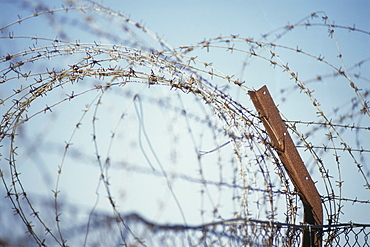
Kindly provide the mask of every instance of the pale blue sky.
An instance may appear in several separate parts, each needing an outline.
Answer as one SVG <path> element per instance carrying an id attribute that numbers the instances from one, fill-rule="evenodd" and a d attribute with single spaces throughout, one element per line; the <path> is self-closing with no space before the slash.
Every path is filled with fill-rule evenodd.
<path id="1" fill-rule="evenodd" d="M 293 24 L 315 12 L 324 11 L 332 24 L 354 27 L 370 32 L 370 1 L 194 1 L 136 1 L 104 0 L 103 5 L 122 13 L 151 30 L 173 47 L 196 44 L 201 41 L 221 36 L 235 35 L 261 41 L 273 42 L 293 48 L 300 48 L 304 51 L 315 56 L 322 55 L 336 67 L 341 67 L 337 45 L 328 34 L 326 26 L 296 27 L 280 39 L 275 39 L 276 35 L 282 31 L 284 26 Z M 207 53 L 199 49 L 198 59 L 207 62 L 213 62 L 215 67 L 246 82 L 247 87 L 256 89 L 267 84 L 282 113 L 290 120 L 318 121 L 316 111 L 309 99 L 296 91 L 289 93 L 295 84 L 287 75 L 255 59 L 251 66 L 241 71 L 243 62 L 250 57 L 246 54 L 230 56 L 224 51 Z M 120 174 L 118 170 L 113 170 L 112 179 L 115 183 L 115 198 L 134 198 L 138 201 L 124 203 L 124 213 L 136 210 L 151 218 L 155 218 L 161 206 L 147 209 L 147 200 L 159 204 L 164 203 L 174 214 L 161 219 L 182 222 L 164 180 L 157 179 L 143 174 L 139 183 L 134 176 L 123 180 L 113 173 Z M 65 192 L 70 189 L 74 192 L 64 198 L 75 201 L 85 196 L 85 190 L 90 189 L 90 195 L 79 202 L 88 209 L 97 199 L 95 192 L 99 175 L 99 168 L 83 164 L 80 166 L 67 166 L 63 179 Z M 350 98 L 355 96 L 347 81 L 335 80 L 331 74 L 324 83 L 312 83 L 317 98 L 328 116 L 338 120 L 332 108 L 337 107 L 345 114 L 351 109 Z M 363 59 L 370 57 L 369 47 L 370 39 L 368 34 L 336 29 L 335 34 L 344 59 L 344 65 L 349 68 Z M 305 56 L 300 57 L 283 50 L 279 50 L 279 55 L 282 60 L 288 62 L 290 67 L 299 73 L 300 78 L 305 81 L 333 73 L 329 66 L 323 65 L 312 59 Z M 61 105 L 59 109 L 66 110 L 49 123 L 59 134 L 60 139 L 53 144 L 63 145 L 71 134 L 74 125 L 81 116 L 84 105 L 91 102 L 93 96 L 81 96 L 74 106 L 75 115 L 69 115 L 68 105 Z M 115 106 L 122 104 L 131 112 L 132 121 L 136 123 L 134 103 L 128 99 L 121 102 L 119 97 L 104 97 L 107 107 L 101 114 L 109 128 L 100 131 L 106 142 L 102 146 L 109 142 L 109 134 L 118 120 L 115 116 L 127 112 Z M 369 191 L 362 190 L 362 184 L 357 184 L 356 170 L 348 157 L 343 160 L 343 176 L 349 176 L 344 197 L 351 197 L 351 190 L 361 191 L 355 197 L 359 196 L 364 200 L 369 199 Z M 17 35 L 34 35 L 55 38 L 57 26 L 51 33 L 43 26 L 49 23 L 38 23 L 36 19 L 13 27 Z M 24 17 L 33 10 L 21 10 L 22 4 L 17 5 L 7 1 L 0 3 L 0 27 L 18 19 L 17 15 Z M 48 166 L 48 161 L 33 160 L 45 167 L 38 171 L 43 193 L 50 195 L 51 188 L 43 185 L 54 182 L 56 168 Z M 370 223 L 370 216 L 366 213 L 370 207 L 366 204 L 359 206 L 358 210 L 347 210 L 343 218 L 345 222 L 352 220 L 355 222 Z M 30 47 L 27 41 L 15 42 L 3 39 L 0 48 L 0 56 L 4 56 L 10 51 L 14 52 Z M 72 40 L 79 36 L 87 42 L 94 42 L 97 36 L 90 36 L 83 32 L 75 31 L 73 22 L 59 26 L 69 34 Z M 149 124 L 154 114 L 163 114 L 163 120 L 175 120 L 181 117 L 172 112 L 166 113 L 151 108 L 148 103 L 145 116 Z M 134 197 L 136 193 L 147 193 L 147 187 L 142 184 L 150 179 L 153 187 L 157 186 L 167 192 L 157 198 L 154 192 L 145 197 Z M 42 144 L 54 151 L 44 155 L 45 160 L 59 159 L 57 145 L 52 147 L 53 136 L 48 132 L 48 141 Z M 231 94 L 249 109 L 254 109 L 245 91 L 229 90 Z M 120 130 L 129 136 L 126 145 L 137 138 L 138 128 Z M 357 82 L 364 90 L 369 88 L 369 70 L 364 69 L 360 72 L 367 80 Z M 198 223 L 197 219 L 193 219 L 190 210 L 192 201 L 185 200 L 184 210 L 189 221 Z M 325 133 L 320 132 L 310 139 L 319 147 L 326 139 Z M 368 116 L 348 120 L 350 125 L 352 120 L 361 126 L 369 126 L 370 122 Z M 26 178 L 24 183 L 29 183 L 31 191 L 40 192 L 40 184 Z M 359 138 L 365 149 L 369 149 L 367 132 Z M 86 160 L 92 159 L 92 143 L 87 148 L 91 153 L 85 157 L 76 155 L 75 159 Z M 312 163 L 309 169 L 316 181 L 320 179 L 320 175 Z M 155 141 L 157 126 L 148 124 L 148 131 Z M 201 147 L 210 150 L 214 147 L 214 142 L 205 140 Z M 190 138 L 186 134 L 182 141 L 189 149 L 193 148 Z M 196 187 L 180 192 L 189 197 L 200 188 Z M 261 36 L 278 28 L 283 28 L 265 40 Z M 152 90 L 160 95 L 168 96 L 167 88 Z M 69 129 L 63 129 L 65 123 L 61 119 L 68 114 Z M 349 131 L 346 137 L 355 147 L 356 141 Z M 130 88 L 131 92 L 145 91 L 141 85 Z M 235 205 L 226 201 L 223 210 L 227 211 Z M 63 3 L 53 0 L 49 5 L 58 8 Z M 43 133 L 35 121 L 34 133 Z M 309 22 L 323 23 L 322 13 L 319 18 Z M 46 181 L 44 174 L 54 174 L 50 181 Z M 85 131 L 83 138 L 90 137 L 91 129 Z M 101 201 L 106 199 L 104 192 L 100 187 Z M 184 133 L 177 130 L 170 130 L 166 134 Z M 303 158 L 309 163 L 310 157 L 306 152 Z M 3 92 L 12 91 L 12 87 L 7 86 Z M 179 129 L 187 127 L 180 120 Z M 170 129 L 169 124 L 160 122 L 165 128 Z M 76 145 L 85 139 L 74 139 Z M 109 33 L 112 26 L 108 23 L 106 27 Z M 280 89 L 287 89 L 288 93 L 282 94 Z M 196 109 L 197 114 L 203 114 L 202 109 Z M 43 99 L 36 103 L 45 106 Z M 0 35 L 8 36 L 8 29 Z M 80 183 L 81 176 L 88 183 Z M 205 137 L 212 134 L 204 130 Z M 178 150 L 179 156 L 187 157 Z M 331 155 L 328 160 L 335 164 Z M 40 64 L 38 69 L 43 69 L 44 64 Z M 75 90 L 66 85 L 66 90 Z M 215 79 L 214 84 L 223 83 Z M 54 66 L 62 66 L 67 64 L 60 63 Z M 175 98 L 176 106 L 181 104 Z M 369 67 L 368 63 L 364 63 L 364 68 Z M 198 55 L 197 50 L 190 55 Z M 146 163 L 142 156 L 140 162 Z M 63 93 L 57 97 L 66 97 Z M 89 117 L 85 124 L 89 125 Z M 81 186 L 80 190 L 72 190 Z M 73 156 L 70 162 L 74 164 Z M 323 186 L 321 181 L 317 186 Z M 157 177 L 161 177 L 157 170 Z M 355 69 L 353 73 L 360 71 Z"/>

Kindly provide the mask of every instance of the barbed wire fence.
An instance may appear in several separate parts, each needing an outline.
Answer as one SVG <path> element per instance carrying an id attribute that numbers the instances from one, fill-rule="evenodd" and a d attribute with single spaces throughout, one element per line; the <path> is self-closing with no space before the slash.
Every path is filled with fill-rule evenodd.
<path id="1" fill-rule="evenodd" d="M 221 36 L 201 41 L 197 44 L 172 47 L 152 31 L 125 15 L 92 1 L 72 2 L 58 8 L 50 8 L 43 2 L 32 3 L 24 1 L 19 3 L 27 14 L 1 28 L 0 98 L 2 119 L 0 133 L 2 194 L 0 219 L 2 227 L 0 241 L 1 245 L 78 246 L 122 245 L 127 246 L 301 246 L 303 232 L 323 232 L 323 246 L 369 246 L 369 185 L 370 171 L 368 166 L 369 152 L 368 139 L 370 128 L 368 99 L 369 59 L 364 52 L 359 55 L 341 46 L 341 40 L 359 35 L 368 40 L 370 32 L 351 26 L 335 25 L 324 12 L 313 13 L 299 21 L 274 30 L 257 39 L 235 35 Z M 274 86 L 272 82 L 252 82 L 251 73 L 262 77 L 272 71 L 284 82 L 275 101 L 319 192 L 324 211 L 324 225 L 311 225 L 303 223 L 303 207 L 299 195 L 273 147 L 260 117 L 251 103 L 247 92 L 263 85 Z M 327 55 L 305 50 L 300 43 L 291 44 L 289 37 L 295 30 L 325 36 L 332 49 Z M 221 60 L 236 59 L 242 66 L 240 79 L 218 67 L 217 55 Z M 39 25 L 40 34 L 33 35 L 35 22 Z"/>

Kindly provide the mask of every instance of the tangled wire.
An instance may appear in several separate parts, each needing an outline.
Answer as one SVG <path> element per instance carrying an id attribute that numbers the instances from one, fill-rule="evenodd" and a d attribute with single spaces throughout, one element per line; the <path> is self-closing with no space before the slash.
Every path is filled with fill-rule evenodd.
<path id="1" fill-rule="evenodd" d="M 258 40 L 233 35 L 211 38 L 195 44 L 173 48 L 146 27 L 122 14 L 92 1 L 51 9 L 41 2 L 36 6 L 26 5 L 26 10 L 37 9 L 30 15 L 19 19 L 1 28 L 2 53 L 0 59 L 0 99 L 2 116 L 0 129 L 1 157 L 0 173 L 6 210 L 0 214 L 0 222 L 9 222 L 15 216 L 24 227 L 11 238 L 6 235 L 15 230 L 10 227 L 0 235 L 0 244 L 31 244 L 23 232 L 39 245 L 85 245 L 123 244 L 127 246 L 197 246 L 201 245 L 240 246 L 285 246 L 300 245 L 302 232 L 317 227 L 302 225 L 303 210 L 299 195 L 283 167 L 257 114 L 245 93 L 254 88 L 251 75 L 243 75 L 244 71 L 273 71 L 287 81 L 282 87 L 277 101 L 284 120 L 319 191 L 324 210 L 324 244 L 362 244 L 367 242 L 369 225 L 349 222 L 354 212 L 367 212 L 369 208 L 370 171 L 367 162 L 370 151 L 367 141 L 370 129 L 369 90 L 368 58 L 353 57 L 354 65 L 346 68 L 344 57 L 335 34 L 343 30 L 369 37 L 369 32 L 350 27 L 333 25 L 324 12 L 313 13 L 294 24 L 275 29 Z M 278 43 L 296 29 L 309 29 L 315 26 L 320 27 L 336 50 L 336 56 L 328 57 Z M 205 60 L 220 52 L 225 56 L 240 58 L 243 72 L 238 80 Z M 34 36 L 20 34 L 42 19 L 53 31 Z M 308 65 L 296 72 L 300 59 L 320 67 L 322 74 L 313 77 Z M 346 98 L 337 99 L 327 92 L 328 88 L 339 94 L 344 87 Z M 108 23 L 115 24 L 111 32 L 104 28 Z M 74 39 L 75 28 L 82 39 Z M 342 238 L 343 234 L 356 236 Z"/>

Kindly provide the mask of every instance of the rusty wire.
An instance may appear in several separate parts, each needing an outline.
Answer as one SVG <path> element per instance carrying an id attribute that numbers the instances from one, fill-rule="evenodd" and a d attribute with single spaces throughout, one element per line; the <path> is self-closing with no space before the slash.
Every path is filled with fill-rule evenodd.
<path id="1" fill-rule="evenodd" d="M 1 28 L 1 42 L 15 42 L 26 46 L 25 50 L 4 52 L 0 57 L 1 119 L 0 140 L 2 144 L 0 175 L 10 210 L 18 217 L 25 230 L 38 245 L 103 244 L 97 240 L 134 246 L 151 246 L 159 243 L 163 246 L 191 246 L 208 245 L 231 246 L 300 246 L 302 231 L 320 228 L 323 232 L 323 245 L 367 245 L 369 224 L 343 224 L 340 218 L 354 206 L 368 209 L 370 203 L 366 194 L 369 190 L 368 145 L 363 139 L 369 131 L 368 87 L 362 83 L 370 80 L 360 66 L 368 65 L 368 58 L 359 58 L 354 66 L 345 68 L 342 51 L 337 49 L 338 65 L 328 58 L 298 48 L 277 43 L 295 28 L 317 26 L 322 27 L 335 46 L 340 47 L 333 30 L 345 30 L 369 36 L 369 32 L 351 27 L 331 24 L 325 13 L 317 12 L 292 25 L 284 26 L 264 35 L 263 41 L 234 35 L 217 37 L 202 41 L 195 45 L 186 45 L 172 48 L 153 32 L 126 16 L 92 1 L 51 10 L 40 3 L 32 15 L 20 18 Z M 324 226 L 301 225 L 303 213 L 302 204 L 294 187 L 271 144 L 260 118 L 246 98 L 245 92 L 255 89 L 247 77 L 238 79 L 206 61 L 208 53 L 221 52 L 246 56 L 243 69 L 253 66 L 253 60 L 265 62 L 263 69 L 278 71 L 289 81 L 282 90 L 279 108 L 309 171 L 317 184 L 324 209 Z M 142 214 L 125 212 L 125 201 L 119 196 L 130 191 L 115 191 L 113 185 L 119 184 L 112 173 L 123 171 L 127 180 L 132 176 L 139 176 L 144 184 L 146 176 L 164 182 L 174 206 L 171 212 L 180 215 L 179 223 L 163 223 L 146 219 Z M 88 216 L 73 224 L 73 210 L 68 210 L 63 195 L 70 194 L 66 186 L 72 163 L 83 181 L 84 173 L 78 166 L 86 163 L 95 173 L 96 188 L 89 191 L 96 200 L 87 211 Z M 328 108 L 314 91 L 322 89 L 314 82 L 343 80 L 352 90 L 349 106 L 336 105 L 334 110 Z M 53 23 L 65 24 L 58 37 L 22 35 L 15 31 L 18 26 L 44 17 Z M 287 54 L 320 64 L 330 72 L 309 79 L 294 70 L 294 63 Z M 288 98 L 298 96 L 307 100 L 307 108 L 312 108 L 319 120 L 297 118 L 291 114 L 285 115 L 285 106 L 290 107 Z M 49 193 L 44 199 L 48 204 L 37 201 L 29 182 L 30 171 L 40 174 Z M 199 201 L 189 214 L 176 184 L 181 184 L 185 187 L 198 186 L 192 193 L 198 195 Z M 77 28 L 86 30 L 94 39 L 85 42 L 69 37 L 67 19 L 77 19 Z M 347 171 L 354 173 L 361 189 L 353 194 L 348 192 Z M 107 20 L 117 24 L 120 34 L 106 32 L 103 26 Z M 156 142 L 154 137 L 146 132 L 153 128 L 169 140 Z M 98 210 L 98 203 L 107 202 L 113 214 L 108 215 Z M 166 214 L 166 199 L 160 199 L 159 214 Z M 136 159 L 118 155 L 123 149 L 132 152 Z M 93 238 L 104 233 L 105 229 L 110 229 L 109 239 Z M 195 215 L 202 222 L 194 226 L 189 215 Z M 65 129 L 63 141 L 57 139 L 56 134 Z M 132 136 L 126 135 L 128 128 L 138 134 Z M 75 234 L 76 230 L 84 233 L 82 238 Z M 184 170 L 185 163 L 194 173 Z M 55 124 L 59 129 L 49 132 Z M 66 117 L 74 114 L 78 117 L 70 119 Z M 115 123 L 108 129 L 104 124 Z M 94 38 L 108 42 L 95 42 Z M 153 117 L 151 110 L 160 116 Z M 52 120 L 60 115 L 62 120 Z M 37 131 L 36 122 L 42 129 Z M 159 117 L 168 121 L 161 123 Z"/>

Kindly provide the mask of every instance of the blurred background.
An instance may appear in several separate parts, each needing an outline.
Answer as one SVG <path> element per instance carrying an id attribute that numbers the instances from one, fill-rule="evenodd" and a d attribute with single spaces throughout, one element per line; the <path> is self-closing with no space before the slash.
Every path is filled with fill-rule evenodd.
<path id="1" fill-rule="evenodd" d="M 171 238 L 178 246 L 205 245 L 212 243 L 190 233 L 221 221 L 224 239 L 218 239 L 218 244 L 239 245 L 227 233 L 234 229 L 225 227 L 229 219 L 266 221 L 297 225 L 303 224 L 303 207 L 298 194 L 278 159 L 247 92 L 267 86 L 284 120 L 321 197 L 324 211 L 324 225 L 351 223 L 369 224 L 369 129 L 369 32 L 370 20 L 367 16 L 370 6 L 367 1 L 325 3 L 301 1 L 232 1 L 189 1 L 183 2 L 157 1 L 1 1 L 0 71 L 1 155 L 0 220 L 3 227 L 0 236 L 3 245 L 42 245 L 43 241 L 48 245 L 128 245 L 157 246 Z M 250 245 L 264 245 L 257 237 Z"/>

